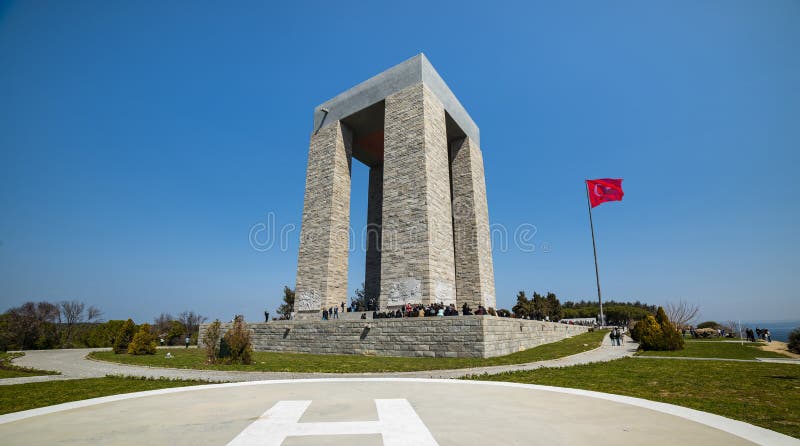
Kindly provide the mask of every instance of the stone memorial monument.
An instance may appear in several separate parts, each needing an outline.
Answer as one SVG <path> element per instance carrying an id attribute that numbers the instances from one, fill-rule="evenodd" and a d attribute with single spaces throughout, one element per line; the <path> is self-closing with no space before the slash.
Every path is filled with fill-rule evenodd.
<path id="1" fill-rule="evenodd" d="M 295 310 L 297 319 L 317 319 L 321 310 L 348 302 L 348 251 L 350 216 L 351 168 L 354 158 L 370 167 L 369 177 L 365 295 L 377 302 L 380 310 L 392 309 L 405 304 L 428 304 L 435 303 L 495 307 L 495 291 L 484 172 L 478 127 L 424 55 L 420 54 L 334 97 L 316 108 L 309 151 L 297 273 Z"/>
<path id="2" fill-rule="evenodd" d="M 292 319 L 247 324 L 255 351 L 424 357 L 493 357 L 512 353 L 586 332 L 588 327 L 486 315 L 458 315 L 426 317 L 371 318 L 371 312 L 350 313 L 334 319 L 322 320 L 321 310 L 348 303 L 348 271 L 351 177 L 351 167 L 354 159 L 369 166 L 365 292 L 381 313 L 407 304 L 455 304 L 458 310 L 465 303 L 475 310 L 480 304 L 488 309 L 495 307 L 495 290 L 483 163 L 477 126 L 422 53 L 350 89 L 316 108 L 309 151 L 298 263 L 294 315 Z M 199 340 L 204 338 L 210 324 L 200 324 Z M 233 326 L 225 322 L 220 326 L 223 333 Z"/>

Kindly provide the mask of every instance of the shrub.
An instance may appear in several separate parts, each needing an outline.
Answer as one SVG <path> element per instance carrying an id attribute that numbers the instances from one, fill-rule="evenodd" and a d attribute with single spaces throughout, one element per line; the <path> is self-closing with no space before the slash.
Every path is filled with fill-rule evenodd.
<path id="1" fill-rule="evenodd" d="M 699 329 L 704 329 L 708 328 L 715 329 L 721 328 L 721 325 L 714 321 L 708 321 L 700 323 L 699 323 L 696 328 Z"/>
<path id="2" fill-rule="evenodd" d="M 697 335 L 697 336 L 703 338 L 707 338 L 714 337 L 718 335 L 718 333 L 717 329 L 711 328 L 700 328 L 696 330 L 695 331 Z"/>
<path id="3" fill-rule="evenodd" d="M 202 340 L 206 355 L 207 362 L 211 364 L 216 363 L 219 350 L 218 345 L 220 341 L 221 333 L 221 325 L 218 319 L 208 326 Z"/>
<path id="4" fill-rule="evenodd" d="M 251 336 L 246 324 L 241 316 L 237 316 L 234 321 L 232 327 L 224 334 L 223 339 L 230 350 L 230 357 L 224 359 L 225 363 L 236 364 L 250 364 L 252 361 L 252 349 Z"/>
<path id="5" fill-rule="evenodd" d="M 156 350 L 156 337 L 153 333 L 149 324 L 146 323 L 141 325 L 138 332 L 137 332 L 128 346 L 127 353 L 132 355 L 155 354 Z"/>
<path id="6" fill-rule="evenodd" d="M 788 338 L 788 349 L 795 353 L 800 353 L 800 326 L 791 331 Z"/>
<path id="7" fill-rule="evenodd" d="M 130 318 L 121 325 L 115 335 L 112 344 L 113 350 L 116 355 L 127 351 L 128 346 L 132 340 L 136 331 L 136 327 L 134 323 Z"/>
<path id="8" fill-rule="evenodd" d="M 174 320 L 170 321 L 169 330 L 166 335 L 168 345 L 181 345 L 184 341 L 185 333 L 187 333 L 186 327 L 180 321 Z"/>
<path id="9" fill-rule="evenodd" d="M 682 336 L 678 333 L 670 322 L 663 308 L 659 307 L 657 312 L 656 317 L 648 316 L 645 319 L 638 321 L 631 331 L 631 336 L 638 341 L 642 350 L 652 350 L 661 351 L 682 349 L 684 342 Z"/>
<path id="10" fill-rule="evenodd" d="M 641 343 L 645 335 L 650 335 L 661 328 L 660 327 L 654 317 L 649 315 L 643 319 L 637 322 L 631 330 L 630 333 L 632 338 L 637 342 Z"/>

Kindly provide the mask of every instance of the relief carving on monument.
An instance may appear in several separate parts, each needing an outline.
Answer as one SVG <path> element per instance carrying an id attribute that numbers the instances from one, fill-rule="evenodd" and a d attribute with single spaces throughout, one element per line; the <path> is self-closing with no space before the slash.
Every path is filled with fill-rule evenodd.
<path id="1" fill-rule="evenodd" d="M 394 282 L 390 286 L 387 302 L 388 307 L 389 306 L 405 305 L 407 303 L 414 304 L 422 302 L 421 285 L 421 280 L 414 278 L 406 278 Z"/>
<path id="2" fill-rule="evenodd" d="M 439 303 L 443 303 L 445 305 L 456 304 L 455 291 L 453 285 L 449 283 L 441 281 L 437 281 L 435 289 L 435 302 Z"/>
<path id="3" fill-rule="evenodd" d="M 295 307 L 295 311 L 318 311 L 321 307 L 322 301 L 322 297 L 316 291 L 312 290 L 313 291 L 305 291 L 300 293 L 296 302 Z"/>

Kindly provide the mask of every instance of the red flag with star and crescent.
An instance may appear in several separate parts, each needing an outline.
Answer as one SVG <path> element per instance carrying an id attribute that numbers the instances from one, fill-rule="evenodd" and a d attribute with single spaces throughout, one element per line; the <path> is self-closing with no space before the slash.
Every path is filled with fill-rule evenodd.
<path id="1" fill-rule="evenodd" d="M 622 179 L 615 179 L 606 178 L 602 179 L 586 180 L 587 189 L 591 206 L 593 208 L 605 202 L 612 201 L 621 201 L 624 195 L 622 188 Z"/>

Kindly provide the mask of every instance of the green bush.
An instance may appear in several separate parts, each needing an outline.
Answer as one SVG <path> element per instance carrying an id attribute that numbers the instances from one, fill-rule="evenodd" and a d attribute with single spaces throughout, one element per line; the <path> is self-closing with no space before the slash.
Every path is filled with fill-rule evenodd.
<path id="1" fill-rule="evenodd" d="M 114 353 L 118 354 L 127 352 L 128 346 L 132 340 L 136 331 L 136 326 L 132 320 L 128 319 L 122 324 L 114 335 L 112 345 Z"/>
<path id="2" fill-rule="evenodd" d="M 788 349 L 793 352 L 800 354 L 800 326 L 791 331 L 788 338 Z"/>
<path id="3" fill-rule="evenodd" d="M 230 356 L 224 359 L 224 363 L 237 364 L 252 364 L 252 349 L 251 336 L 246 324 L 241 316 L 237 316 L 234 321 L 232 327 L 224 334 L 223 339 L 225 343 L 230 348 Z"/>
<path id="4" fill-rule="evenodd" d="M 127 353 L 133 355 L 142 355 L 146 354 L 153 355 L 156 351 L 156 337 L 153 333 L 149 324 L 145 323 L 140 326 L 138 331 L 134 336 L 127 349 Z"/>
<path id="5" fill-rule="evenodd" d="M 220 341 L 221 333 L 221 325 L 218 319 L 209 325 L 203 337 L 202 343 L 205 350 L 207 362 L 211 364 L 216 363 L 218 356 L 219 349 L 218 345 Z"/>
<path id="6" fill-rule="evenodd" d="M 696 328 L 701 329 L 705 328 L 709 328 L 716 329 L 721 328 L 720 324 L 714 321 L 706 321 L 698 324 Z"/>
<path id="7" fill-rule="evenodd" d="M 184 324 L 177 320 L 170 321 L 169 330 L 166 336 L 168 345 L 182 345 L 184 341 L 185 335 L 188 332 Z"/>
<path id="8" fill-rule="evenodd" d="M 718 336 L 718 332 L 717 329 L 711 328 L 698 328 L 695 332 L 698 337 L 703 338 L 709 338 L 713 337 Z"/>
<path id="9" fill-rule="evenodd" d="M 657 311 L 656 317 L 648 316 L 644 319 L 637 322 L 631 332 L 632 338 L 639 342 L 641 350 L 667 351 L 684 349 L 684 342 L 682 336 L 676 331 L 674 327 L 669 321 L 663 308 L 659 307 Z"/>

